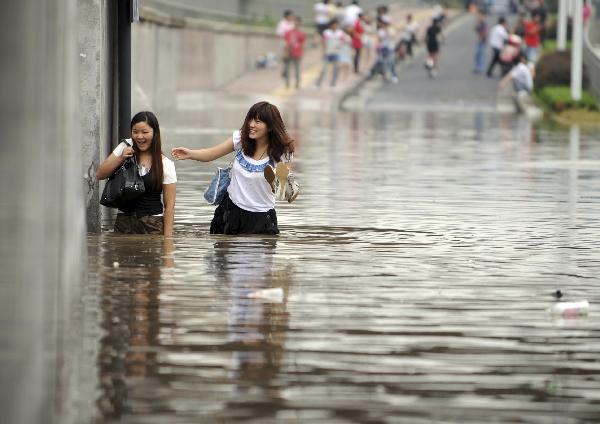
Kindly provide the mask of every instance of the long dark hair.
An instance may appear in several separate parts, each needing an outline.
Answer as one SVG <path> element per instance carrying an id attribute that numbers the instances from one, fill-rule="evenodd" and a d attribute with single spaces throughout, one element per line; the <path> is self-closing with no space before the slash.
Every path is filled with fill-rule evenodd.
<path id="1" fill-rule="evenodd" d="M 249 109 L 241 129 L 241 140 L 243 152 L 248 156 L 254 155 L 256 148 L 256 142 L 249 138 L 249 124 L 252 119 L 258 119 L 266 124 L 268 131 L 268 145 L 267 149 L 269 157 L 277 162 L 281 162 L 281 157 L 285 155 L 286 160 L 290 160 L 294 151 L 294 141 L 287 132 L 279 111 L 277 107 L 265 101 L 262 101 L 255 104 Z"/>
<path id="2" fill-rule="evenodd" d="M 134 125 L 140 122 L 146 122 L 153 130 L 153 140 L 150 149 L 152 157 L 151 173 L 152 181 L 152 185 L 155 190 L 159 190 L 162 188 L 163 174 L 162 155 L 160 129 L 158 121 L 154 113 L 147 111 L 140 111 L 131 119 L 131 130 L 133 130 Z M 134 141 L 133 146 L 137 158 L 139 158 L 139 152 L 136 144 Z"/>

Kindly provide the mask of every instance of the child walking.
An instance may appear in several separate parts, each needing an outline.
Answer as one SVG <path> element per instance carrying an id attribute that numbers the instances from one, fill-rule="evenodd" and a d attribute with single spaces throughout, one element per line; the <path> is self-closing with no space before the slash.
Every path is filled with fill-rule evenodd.
<path id="1" fill-rule="evenodd" d="M 231 181 L 224 198 L 216 209 L 210 227 L 210 234 L 279 234 L 275 209 L 276 193 L 278 199 L 284 199 L 291 203 L 300 192 L 288 165 L 293 157 L 294 147 L 294 140 L 289 136 L 277 107 L 267 102 L 263 101 L 255 104 L 249 109 L 241 129 L 233 132 L 232 136 L 221 143 L 205 149 L 194 150 L 184 147 L 172 148 L 172 156 L 177 160 L 191 159 L 203 162 L 210 162 L 235 151 L 235 155 L 231 172 Z"/>

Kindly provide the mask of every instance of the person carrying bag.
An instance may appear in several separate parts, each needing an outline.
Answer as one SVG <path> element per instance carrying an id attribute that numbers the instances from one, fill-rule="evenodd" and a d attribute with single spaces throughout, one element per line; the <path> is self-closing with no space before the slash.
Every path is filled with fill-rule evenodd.
<path id="1" fill-rule="evenodd" d="M 174 147 L 170 153 L 177 160 L 194 160 L 202 162 L 210 162 L 232 153 L 234 157 L 230 173 L 230 182 L 222 199 L 215 210 L 210 229 L 210 234 L 279 234 L 275 205 L 278 191 L 289 203 L 297 197 L 299 188 L 288 166 L 293 157 L 294 147 L 294 140 L 289 136 L 277 107 L 267 102 L 258 102 L 249 109 L 241 129 L 236 131 L 224 141 L 211 147 L 193 150 L 186 147 Z M 280 181 L 280 185 L 275 186 L 275 177 Z"/>
<path id="2" fill-rule="evenodd" d="M 99 166 L 96 173 L 97 180 L 101 180 L 111 177 L 107 185 L 120 187 L 115 181 L 125 180 L 124 193 L 133 190 L 134 183 L 128 185 L 126 176 L 131 172 L 137 172 L 138 177 L 142 179 L 144 186 L 144 192 L 132 198 L 125 196 L 114 204 L 119 210 L 114 225 L 115 233 L 134 234 L 162 234 L 172 237 L 173 229 L 176 187 L 177 178 L 174 163 L 162 154 L 161 145 L 160 129 L 157 118 L 152 112 L 144 111 L 135 115 L 131 122 L 131 138 L 134 143 L 121 142 L 108 157 Z M 104 202 L 104 194 L 100 202 Z M 108 203 L 108 193 L 106 203 Z"/>
<path id="3" fill-rule="evenodd" d="M 121 205 L 125 205 L 141 195 L 145 192 L 145 185 L 142 177 L 139 175 L 137 162 L 134 155 L 125 160 L 121 166 L 110 176 L 104 188 L 101 198 L 100 203 L 104 206 L 118 209 Z M 130 146 L 134 145 L 131 139 L 121 140 Z"/>

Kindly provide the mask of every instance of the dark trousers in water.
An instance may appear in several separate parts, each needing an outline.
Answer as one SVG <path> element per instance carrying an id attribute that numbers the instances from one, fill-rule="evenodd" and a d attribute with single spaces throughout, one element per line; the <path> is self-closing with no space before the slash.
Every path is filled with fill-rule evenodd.
<path id="1" fill-rule="evenodd" d="M 148 215 L 139 217 L 134 214 L 118 213 L 114 225 L 114 232 L 124 234 L 163 234 L 164 230 L 163 216 L 158 216 Z"/>

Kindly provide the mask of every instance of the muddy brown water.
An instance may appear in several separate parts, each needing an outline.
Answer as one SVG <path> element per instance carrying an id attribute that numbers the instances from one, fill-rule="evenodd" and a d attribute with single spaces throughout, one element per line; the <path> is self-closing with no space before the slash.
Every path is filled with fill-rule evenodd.
<path id="1" fill-rule="evenodd" d="M 158 423 L 242 422 L 415 423 L 591 423 L 600 421 L 600 224 L 600 138 L 584 131 L 575 139 L 568 131 L 541 129 L 511 115 L 441 112 L 325 114 L 311 111 L 284 110 L 284 116 L 298 144 L 295 166 L 302 192 L 294 204 L 278 203 L 281 236 L 209 236 L 208 227 L 214 207 L 204 204 L 200 193 L 214 171 L 214 164 L 178 162 L 176 234 L 172 241 L 150 236 L 89 235 L 89 286 L 96 292 L 97 312 L 87 317 L 99 326 L 97 422 Z M 241 122 L 244 109 L 224 113 L 190 112 L 170 121 L 163 118 L 165 150 L 175 145 L 206 146 L 223 139 Z M 548 313 L 558 288 L 567 300 L 589 300 L 590 315 L 565 320 Z M 271 289 L 272 298 L 251 297 L 262 289 Z"/>

